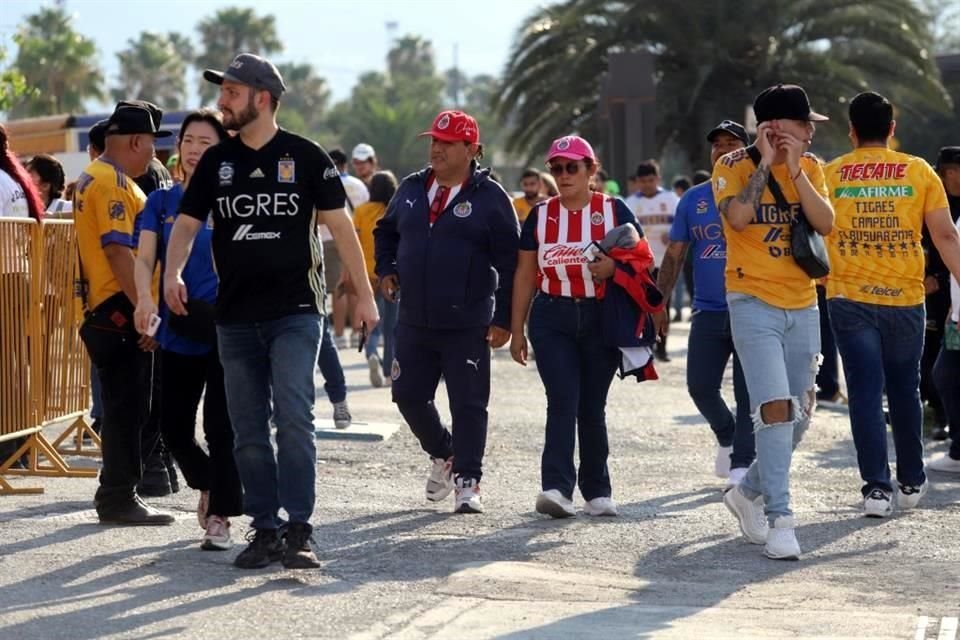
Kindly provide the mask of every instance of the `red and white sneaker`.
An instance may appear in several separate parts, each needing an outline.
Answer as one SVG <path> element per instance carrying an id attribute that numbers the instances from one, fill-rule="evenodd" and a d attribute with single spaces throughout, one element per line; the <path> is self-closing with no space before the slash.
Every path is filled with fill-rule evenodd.
<path id="1" fill-rule="evenodd" d="M 231 549 L 232 543 L 230 532 L 230 524 L 228 519 L 217 515 L 210 515 L 207 519 L 207 527 L 201 543 L 201 550 L 221 551 Z"/>
<path id="2" fill-rule="evenodd" d="M 426 484 L 426 497 L 428 501 L 437 502 L 442 500 L 448 496 L 454 488 L 454 484 L 452 470 L 453 458 L 451 457 L 445 460 L 440 458 L 431 458 L 432 462 L 432 466 Z"/>
<path id="3" fill-rule="evenodd" d="M 480 494 L 479 480 L 472 478 L 457 477 L 456 481 L 455 504 L 455 513 L 467 514 L 472 513 L 478 514 L 483 513 L 484 509 Z"/>

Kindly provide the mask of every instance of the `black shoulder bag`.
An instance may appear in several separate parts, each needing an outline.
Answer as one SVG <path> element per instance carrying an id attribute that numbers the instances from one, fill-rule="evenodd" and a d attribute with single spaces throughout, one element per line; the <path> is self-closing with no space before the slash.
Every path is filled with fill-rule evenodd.
<path id="1" fill-rule="evenodd" d="M 801 207 L 796 215 L 792 214 L 790 207 L 779 185 L 771 172 L 768 177 L 767 186 L 771 192 L 781 213 L 789 215 L 791 220 L 790 231 L 790 237 L 791 253 L 795 261 L 807 275 L 814 279 L 822 278 L 828 275 L 830 271 L 829 261 L 827 251 L 823 237 L 810 225 Z M 761 155 L 754 145 L 746 148 L 755 165 L 759 166 Z"/>

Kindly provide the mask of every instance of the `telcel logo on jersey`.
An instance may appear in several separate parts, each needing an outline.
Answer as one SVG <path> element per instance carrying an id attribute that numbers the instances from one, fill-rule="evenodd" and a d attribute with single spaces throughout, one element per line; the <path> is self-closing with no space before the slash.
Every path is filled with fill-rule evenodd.
<path id="1" fill-rule="evenodd" d="M 559 244 L 551 247 L 542 253 L 545 266 L 557 267 L 555 266 L 577 265 L 586 263 L 587 259 L 580 248 L 569 245 Z"/>
<path id="2" fill-rule="evenodd" d="M 281 238 L 281 232 L 253 232 L 254 225 L 250 224 L 241 224 L 232 237 L 233 241 L 269 240 L 277 240 Z"/>
<path id="3" fill-rule="evenodd" d="M 903 294 L 903 289 L 896 289 L 882 286 L 866 284 L 860 288 L 860 292 L 865 294 L 886 297 L 899 297 Z"/>
<path id="4" fill-rule="evenodd" d="M 222 196 L 217 198 L 217 203 L 219 215 L 224 218 L 259 216 L 296 216 L 299 211 L 299 193 L 257 193 L 256 197 L 248 194 L 242 194 L 234 196 Z"/>

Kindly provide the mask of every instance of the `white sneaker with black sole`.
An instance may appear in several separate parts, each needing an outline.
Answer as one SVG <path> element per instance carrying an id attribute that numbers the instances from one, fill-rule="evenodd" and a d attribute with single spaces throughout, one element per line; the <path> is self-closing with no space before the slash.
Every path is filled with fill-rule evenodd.
<path id="1" fill-rule="evenodd" d="M 619 515 L 616 505 L 610 497 L 598 497 L 585 502 L 583 509 L 587 515 L 597 517 L 613 517 Z"/>
<path id="2" fill-rule="evenodd" d="M 440 458 L 431 458 L 432 464 L 426 484 L 426 497 L 428 501 L 437 502 L 446 498 L 454 488 L 454 481 L 452 471 L 453 458 L 452 457 L 445 460 Z"/>
<path id="3" fill-rule="evenodd" d="M 768 530 L 764 552 L 765 557 L 777 560 L 790 560 L 795 561 L 800 559 L 801 551 L 795 532 L 795 524 L 793 516 L 778 516 Z"/>
<path id="4" fill-rule="evenodd" d="M 927 492 L 929 488 L 929 480 L 924 480 L 923 484 L 919 486 L 911 486 L 899 484 L 899 491 L 897 497 L 897 504 L 900 509 L 905 510 L 911 509 L 916 507 L 921 499 Z"/>
<path id="5" fill-rule="evenodd" d="M 756 500 L 751 500 L 742 493 L 739 487 L 735 487 L 724 494 L 723 501 L 728 510 L 736 517 L 742 533 L 750 543 L 759 545 L 767 542 L 768 531 L 769 527 L 762 505 L 762 500 L 759 496 Z"/>
<path id="6" fill-rule="evenodd" d="M 479 480 L 472 478 L 457 477 L 455 481 L 455 505 L 454 512 L 461 514 L 476 514 L 483 513 L 484 509 L 482 502 L 480 493 Z"/>
<path id="7" fill-rule="evenodd" d="M 879 488 L 873 488 L 864 499 L 863 504 L 864 513 L 866 517 L 879 518 L 889 517 L 893 512 L 892 494 Z"/>
<path id="8" fill-rule="evenodd" d="M 336 429 L 345 429 L 351 426 L 352 422 L 352 417 L 346 400 L 334 403 L 333 421 Z"/>
<path id="9" fill-rule="evenodd" d="M 367 359 L 371 385 L 376 388 L 381 388 L 384 384 L 384 380 L 382 372 L 382 365 L 381 360 L 377 354 L 373 354 Z"/>
<path id="10" fill-rule="evenodd" d="M 559 490 L 551 489 L 540 493 L 537 498 L 535 508 L 537 512 L 546 515 L 556 518 L 567 518 L 576 516 L 576 511 L 572 501 L 564 496 Z"/>

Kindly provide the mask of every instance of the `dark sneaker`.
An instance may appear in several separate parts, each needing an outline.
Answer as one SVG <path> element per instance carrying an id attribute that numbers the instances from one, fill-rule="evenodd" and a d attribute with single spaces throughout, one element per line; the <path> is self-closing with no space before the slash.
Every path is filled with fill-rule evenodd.
<path id="1" fill-rule="evenodd" d="M 166 467 L 157 467 L 159 468 L 145 470 L 140 482 L 137 486 L 137 494 L 141 496 L 150 497 L 162 497 L 172 494 L 172 488 L 170 482 L 169 474 Z"/>
<path id="2" fill-rule="evenodd" d="M 283 556 L 283 544 L 277 534 L 277 529 L 252 529 L 245 534 L 249 544 L 234 560 L 234 566 L 243 569 L 249 569 L 264 568 L 273 562 L 280 560 Z"/>
<path id="3" fill-rule="evenodd" d="M 285 537 L 285 546 L 282 559 L 283 566 L 288 569 L 308 569 L 320 567 L 320 563 L 311 547 L 312 526 L 307 523 L 290 523 L 287 529 Z"/>
<path id="4" fill-rule="evenodd" d="M 100 524 L 134 526 L 147 526 L 170 525 L 176 521 L 172 515 L 153 508 L 143 502 L 139 496 L 135 496 L 131 501 L 117 505 L 97 507 Z"/>

